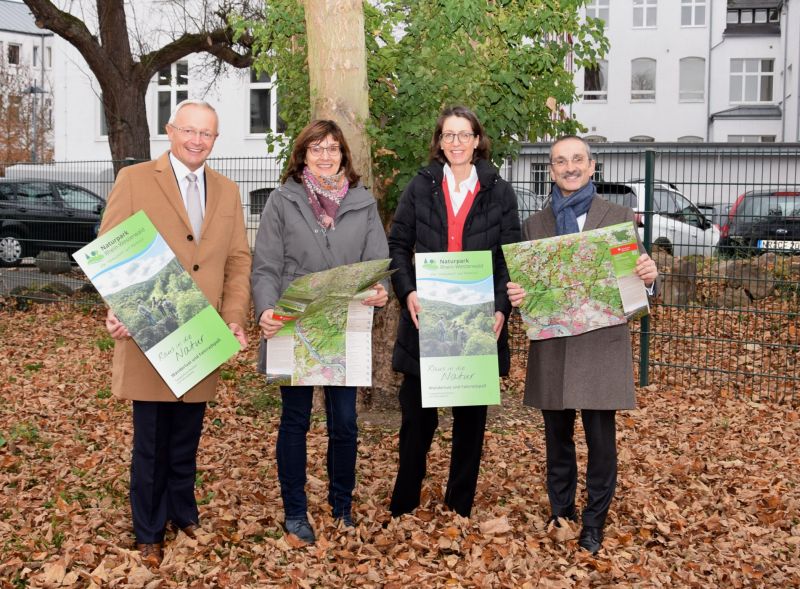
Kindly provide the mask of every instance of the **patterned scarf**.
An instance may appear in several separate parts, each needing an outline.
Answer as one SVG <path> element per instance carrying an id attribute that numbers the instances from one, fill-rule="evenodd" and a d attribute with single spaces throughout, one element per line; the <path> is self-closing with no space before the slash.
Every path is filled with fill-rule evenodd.
<path id="1" fill-rule="evenodd" d="M 303 184 L 307 194 L 309 203 L 319 225 L 324 229 L 333 228 L 335 218 L 341 203 L 349 188 L 349 183 L 342 170 L 337 174 L 329 176 L 315 176 L 306 165 L 303 171 Z"/>
<path id="2" fill-rule="evenodd" d="M 572 194 L 568 198 L 563 196 L 558 186 L 554 184 L 551 193 L 551 206 L 556 217 L 556 235 L 562 235 L 579 232 L 579 227 L 577 221 L 577 217 L 588 212 L 592 202 L 595 192 L 595 187 L 591 179 L 587 184 Z"/>

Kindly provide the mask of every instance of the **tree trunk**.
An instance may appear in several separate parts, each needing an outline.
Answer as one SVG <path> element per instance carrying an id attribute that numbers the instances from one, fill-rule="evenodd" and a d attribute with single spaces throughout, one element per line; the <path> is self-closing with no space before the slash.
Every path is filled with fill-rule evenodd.
<path id="1" fill-rule="evenodd" d="M 312 118 L 332 119 L 341 126 L 350 148 L 355 170 L 362 176 L 362 182 L 367 186 L 372 186 L 370 146 L 366 125 L 369 114 L 364 19 L 362 0 L 306 0 L 305 5 Z"/>
<path id="2" fill-rule="evenodd" d="M 147 83 L 132 86 L 129 82 L 121 78 L 113 80 L 107 80 L 103 87 L 103 102 L 108 131 L 109 144 L 114 165 L 115 176 L 119 170 L 130 162 L 125 160 L 145 161 L 151 159 L 150 146 L 150 130 L 145 105 L 145 96 L 147 88 Z"/>

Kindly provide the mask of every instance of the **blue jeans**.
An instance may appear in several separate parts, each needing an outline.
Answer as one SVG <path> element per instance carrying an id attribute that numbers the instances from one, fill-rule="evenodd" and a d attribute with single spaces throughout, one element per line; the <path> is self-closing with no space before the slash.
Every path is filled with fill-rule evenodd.
<path id="1" fill-rule="evenodd" d="M 276 449 L 278 470 L 285 515 L 287 519 L 305 518 L 307 514 L 307 498 L 305 490 L 307 457 L 306 436 L 309 429 L 313 395 L 313 386 L 283 386 L 281 390 L 282 410 Z M 332 508 L 333 516 L 338 518 L 351 515 L 352 494 L 355 484 L 355 473 L 357 445 L 356 387 L 346 387 L 324 386 L 328 436 L 327 459 L 327 469 L 329 481 L 328 501 Z"/>

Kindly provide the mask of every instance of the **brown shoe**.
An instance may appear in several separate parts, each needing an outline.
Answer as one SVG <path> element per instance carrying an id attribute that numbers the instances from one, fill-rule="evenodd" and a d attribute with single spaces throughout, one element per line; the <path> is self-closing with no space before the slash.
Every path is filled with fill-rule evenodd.
<path id="1" fill-rule="evenodd" d="M 162 562 L 163 554 L 162 543 L 155 543 L 153 544 L 137 544 L 136 547 L 141 553 L 142 563 L 147 566 L 153 568 L 158 568 Z"/>
<path id="2" fill-rule="evenodd" d="M 192 523 L 182 528 L 181 527 L 181 531 L 187 536 L 192 539 L 196 539 L 195 531 L 199 529 L 198 525 Z"/>

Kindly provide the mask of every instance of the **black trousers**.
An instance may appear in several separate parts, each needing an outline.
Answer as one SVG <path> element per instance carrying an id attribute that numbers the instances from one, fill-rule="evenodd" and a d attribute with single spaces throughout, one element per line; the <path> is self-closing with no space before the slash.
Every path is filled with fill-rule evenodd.
<path id="1" fill-rule="evenodd" d="M 603 527 L 615 492 L 617 476 L 617 464 L 615 410 L 580 410 L 588 449 L 588 461 L 586 473 L 587 502 L 582 514 L 583 526 Z M 575 447 L 573 436 L 576 413 L 574 409 L 560 410 L 542 410 L 545 425 L 547 480 L 547 489 L 553 516 L 572 517 L 576 515 L 575 500 L 577 481 L 577 467 Z"/>
<path id="2" fill-rule="evenodd" d="M 422 408 L 420 378 L 406 375 L 400 388 L 399 397 L 402 414 L 402 421 L 399 438 L 399 466 L 390 504 L 391 515 L 395 517 L 412 511 L 419 506 L 423 479 L 426 475 L 427 457 L 438 422 L 437 408 Z M 482 451 L 487 410 L 486 406 L 452 407 L 453 421 L 452 449 L 449 475 L 445 495 L 445 503 L 458 514 L 466 517 L 470 516 L 476 489 Z"/>
<path id="3" fill-rule="evenodd" d="M 130 478 L 130 499 L 136 542 L 149 544 L 163 541 L 166 525 L 169 520 L 179 528 L 199 523 L 198 509 L 194 492 L 196 472 L 196 455 L 201 433 L 206 403 L 162 402 L 133 401 L 134 434 Z"/>

